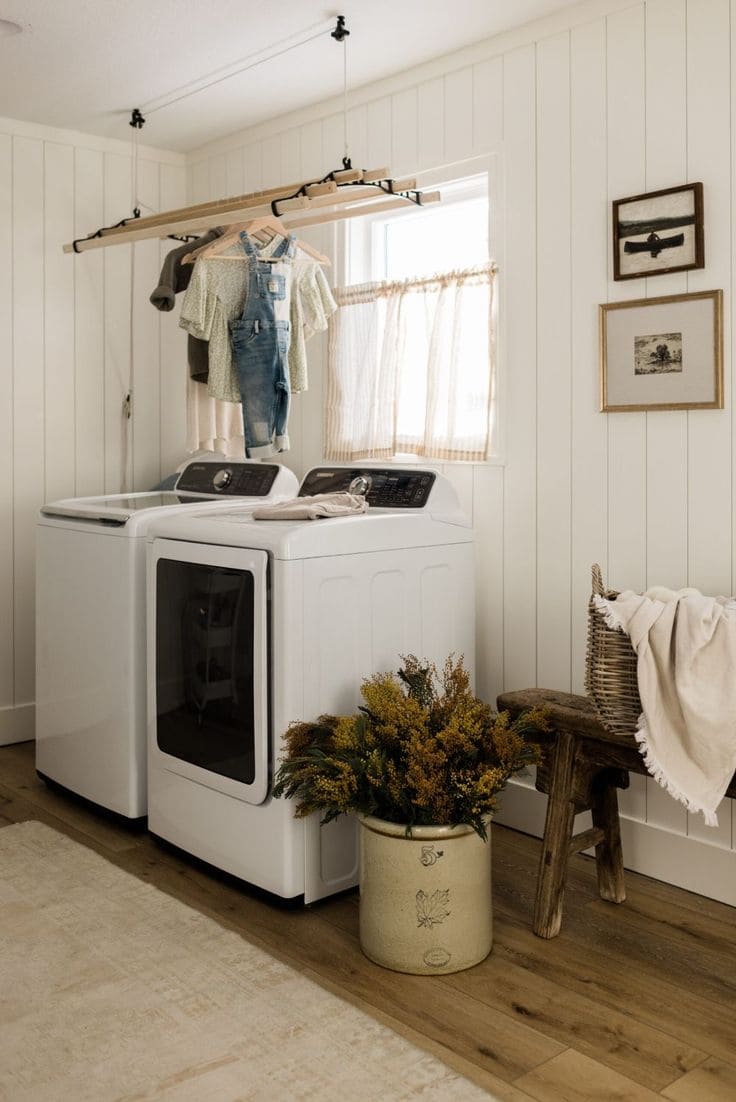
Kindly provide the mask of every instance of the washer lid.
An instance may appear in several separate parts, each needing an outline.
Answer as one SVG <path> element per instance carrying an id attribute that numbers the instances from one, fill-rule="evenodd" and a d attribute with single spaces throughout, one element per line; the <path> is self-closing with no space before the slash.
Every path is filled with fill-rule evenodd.
<path id="1" fill-rule="evenodd" d="M 145 492 L 126 495 L 117 495 L 64 500 L 45 505 L 41 509 L 41 514 L 50 517 L 61 517 L 69 519 L 80 519 L 115 525 L 124 525 L 134 515 L 146 510 L 203 502 L 209 500 L 208 495 L 165 491 L 163 492 Z"/>
<path id="2" fill-rule="evenodd" d="M 113 527 L 123 527 L 132 519 L 152 510 L 160 510 L 168 507 L 250 499 L 262 501 L 276 501 L 293 496 L 298 486 L 296 476 L 287 468 L 278 464 L 266 464 L 255 461 L 191 461 L 182 472 L 173 491 L 151 491 L 69 499 L 46 504 L 40 509 L 43 517 L 85 521 Z"/>

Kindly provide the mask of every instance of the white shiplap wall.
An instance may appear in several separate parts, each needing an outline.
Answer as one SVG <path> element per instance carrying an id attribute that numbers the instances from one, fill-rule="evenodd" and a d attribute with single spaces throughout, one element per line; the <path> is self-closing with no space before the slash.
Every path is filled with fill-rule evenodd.
<path id="1" fill-rule="evenodd" d="M 34 595 L 35 521 L 40 504 L 63 497 L 120 491 L 122 472 L 122 403 L 128 384 L 131 313 L 131 246 L 73 256 L 62 254 L 62 244 L 127 215 L 132 207 L 130 148 L 125 144 L 0 118 L 0 383 L 3 397 L 0 406 L 0 532 L 0 744 L 33 737 L 35 684 Z M 135 414 L 130 430 L 128 488 L 149 488 L 184 458 L 184 402 L 186 374 L 175 316 L 160 316 L 146 300 L 157 281 L 163 247 L 153 242 L 136 246 L 133 316 Z M 141 148 L 139 198 L 152 208 L 181 205 L 185 197 L 185 172 L 182 155 Z M 161 392 L 167 393 L 163 415 Z"/>
<path id="2" fill-rule="evenodd" d="M 736 26 L 736 3 L 729 0 L 591 0 L 556 16 L 355 93 L 349 123 L 354 164 L 390 164 L 397 175 L 495 151 L 502 157 L 505 200 L 501 283 L 505 465 L 445 466 L 476 526 L 478 556 L 478 687 L 489 700 L 500 690 L 539 684 L 582 692 L 589 565 L 598 560 L 613 587 L 692 584 L 714 594 L 734 591 L 733 432 L 731 346 L 731 282 L 736 253 L 732 223 L 732 44 Z M 600 415 L 598 411 L 597 304 L 607 301 L 714 287 L 725 289 L 726 408 L 718 411 Z M 338 164 L 343 152 L 340 107 L 334 101 L 237 135 L 191 154 L 188 169 L 189 198 L 198 200 L 322 174 Z M 706 829 L 652 783 L 636 776 L 622 799 L 627 860 L 634 868 L 736 903 L 731 802 L 723 804 L 718 831 Z M 700 179 L 706 188 L 706 270 L 618 285 L 610 280 L 610 203 L 613 198 Z M 292 463 L 299 473 L 321 459 L 321 367 L 325 346 L 311 351 L 311 391 L 294 399 Z M 504 818 L 519 827 L 539 830 L 541 809 L 537 793 L 518 785 L 506 795 Z M 323 231 L 320 248 L 335 246 L 334 231 Z"/>

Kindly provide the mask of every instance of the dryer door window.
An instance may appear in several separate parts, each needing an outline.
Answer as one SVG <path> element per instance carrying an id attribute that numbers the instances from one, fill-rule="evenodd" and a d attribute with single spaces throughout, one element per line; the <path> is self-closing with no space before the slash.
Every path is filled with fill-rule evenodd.
<path id="1" fill-rule="evenodd" d="M 251 570 L 161 557 L 156 564 L 156 737 L 158 749 L 184 766 L 187 775 L 212 774 L 252 787 L 267 735 L 265 728 L 266 705 L 260 672 L 263 664 L 264 638 L 259 615 L 264 586 Z"/>

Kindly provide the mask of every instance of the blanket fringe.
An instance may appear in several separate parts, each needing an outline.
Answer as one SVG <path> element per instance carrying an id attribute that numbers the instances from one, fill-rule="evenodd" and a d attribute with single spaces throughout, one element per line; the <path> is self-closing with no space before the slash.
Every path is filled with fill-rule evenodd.
<path id="1" fill-rule="evenodd" d="M 637 728 L 634 734 L 647 771 L 673 798 L 685 806 L 688 811 L 695 814 L 702 814 L 706 825 L 712 827 L 718 827 L 718 819 L 716 813 L 695 804 L 673 784 L 663 770 L 653 752 L 649 743 L 648 730 L 643 712 L 639 717 Z"/>
<path id="2" fill-rule="evenodd" d="M 606 624 L 609 628 L 627 634 L 620 616 L 615 608 L 615 603 L 595 594 L 593 598 L 596 608 L 603 616 Z"/>

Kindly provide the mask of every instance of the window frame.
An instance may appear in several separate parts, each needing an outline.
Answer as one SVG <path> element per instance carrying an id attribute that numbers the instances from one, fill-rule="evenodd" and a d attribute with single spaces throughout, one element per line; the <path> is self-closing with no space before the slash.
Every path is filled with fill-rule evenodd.
<path id="1" fill-rule="evenodd" d="M 416 173 L 417 188 L 424 190 L 443 187 L 463 179 L 485 174 L 487 178 L 489 255 L 499 268 L 494 285 L 493 320 L 493 342 L 494 364 L 493 395 L 490 409 L 492 454 L 484 461 L 452 460 L 432 461 L 400 454 L 382 462 L 404 466 L 433 464 L 457 466 L 505 466 L 504 400 L 505 394 L 505 369 L 502 333 L 504 310 L 502 279 L 504 250 L 502 229 L 504 225 L 502 155 L 500 149 L 492 153 Z M 342 286 L 385 279 L 376 269 L 386 267 L 376 263 L 375 226 L 395 219 L 409 217 L 405 212 L 397 210 L 340 223 L 336 242 L 339 261 L 336 267 Z M 463 201 L 460 196 L 454 201 Z"/>

